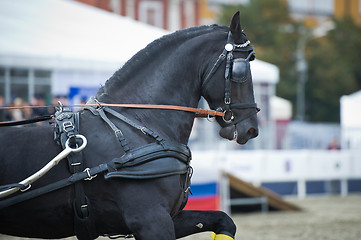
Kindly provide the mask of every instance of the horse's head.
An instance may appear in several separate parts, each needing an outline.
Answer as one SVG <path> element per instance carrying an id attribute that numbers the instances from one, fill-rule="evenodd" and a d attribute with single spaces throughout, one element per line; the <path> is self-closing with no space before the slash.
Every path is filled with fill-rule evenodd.
<path id="1" fill-rule="evenodd" d="M 249 61 L 254 60 L 254 54 L 253 49 L 246 35 L 241 28 L 240 24 L 239 11 L 233 17 L 229 28 L 228 38 L 223 40 L 223 52 L 218 56 L 219 52 L 214 54 L 219 58 L 208 66 L 205 73 L 202 86 L 203 95 L 206 99 L 211 108 L 225 113 L 225 117 L 216 117 L 217 121 L 222 127 L 219 133 L 221 137 L 231 140 L 235 140 L 240 144 L 245 144 L 248 140 L 257 136 L 258 132 L 257 113 L 259 110 L 256 105 L 254 97 L 252 80 Z"/>

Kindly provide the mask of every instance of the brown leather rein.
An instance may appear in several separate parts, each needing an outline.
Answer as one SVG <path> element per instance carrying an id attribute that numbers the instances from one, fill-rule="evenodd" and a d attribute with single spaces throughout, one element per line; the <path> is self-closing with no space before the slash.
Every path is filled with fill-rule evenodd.
<path id="1" fill-rule="evenodd" d="M 113 104 L 102 103 L 98 104 L 86 104 L 81 106 L 100 106 L 116 107 L 133 108 L 154 109 L 175 110 L 181 111 L 192 112 L 196 113 L 196 117 L 198 118 L 207 117 L 211 116 L 211 117 L 215 116 L 219 116 L 223 117 L 225 113 L 214 110 L 210 110 L 198 108 L 194 108 L 181 106 L 171 105 L 163 105 L 143 104 Z M 78 107 L 75 104 L 74 107 Z"/>
<path id="2" fill-rule="evenodd" d="M 195 117 L 200 118 L 206 118 L 218 116 L 222 117 L 226 114 L 224 112 L 220 112 L 215 110 L 212 110 L 197 108 L 188 107 L 172 105 L 164 105 L 142 104 L 121 104 L 101 103 L 98 103 L 94 104 L 84 104 L 66 105 L 62 105 L 62 107 L 103 107 L 105 106 L 110 107 L 135 108 L 146 109 L 155 109 L 174 110 L 190 112 L 194 112 L 196 114 Z M 27 109 L 41 108 L 60 107 L 57 105 L 58 106 L 53 105 L 49 105 L 47 106 L 32 106 L 10 107 L 0 107 L 0 110 Z M 6 123 L 15 122 L 13 121 L 8 121 L 4 122 L 0 122 L 1 123 Z"/>

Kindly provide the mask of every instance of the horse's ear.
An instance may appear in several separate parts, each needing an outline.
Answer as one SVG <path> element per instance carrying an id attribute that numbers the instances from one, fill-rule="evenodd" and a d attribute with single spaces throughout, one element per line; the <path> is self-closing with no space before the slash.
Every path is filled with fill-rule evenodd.
<path id="1" fill-rule="evenodd" d="M 235 43 L 239 41 L 241 39 L 242 35 L 242 29 L 240 23 L 240 13 L 241 12 L 237 11 L 232 18 L 230 25 L 230 30 L 232 34 L 232 39 Z"/>

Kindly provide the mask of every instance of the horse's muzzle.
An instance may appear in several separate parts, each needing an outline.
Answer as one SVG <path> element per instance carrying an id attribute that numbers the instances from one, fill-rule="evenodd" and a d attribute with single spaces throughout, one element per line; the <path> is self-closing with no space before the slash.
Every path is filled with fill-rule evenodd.
<path id="1" fill-rule="evenodd" d="M 254 126 L 250 127 L 245 126 L 241 126 L 241 124 L 236 124 L 238 125 L 231 125 L 223 128 L 219 131 L 219 135 L 223 138 L 227 139 L 231 141 L 235 140 L 238 144 L 242 144 L 242 145 L 248 142 L 248 140 L 249 140 L 258 136 L 258 127 Z"/>

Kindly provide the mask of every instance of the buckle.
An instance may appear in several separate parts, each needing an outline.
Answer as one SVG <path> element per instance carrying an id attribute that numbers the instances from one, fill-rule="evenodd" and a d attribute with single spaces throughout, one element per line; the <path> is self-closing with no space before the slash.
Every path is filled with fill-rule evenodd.
<path id="1" fill-rule="evenodd" d="M 95 98 L 93 99 L 94 101 L 98 106 L 95 108 L 98 110 L 102 109 L 103 107 L 99 101 Z"/>
<path id="2" fill-rule="evenodd" d="M 84 179 L 84 180 L 88 180 L 89 181 L 98 176 L 96 175 L 98 174 L 96 174 L 92 176 L 90 173 L 90 169 L 88 168 L 87 168 L 82 172 L 86 172 L 88 176 L 89 177 Z"/>
<path id="3" fill-rule="evenodd" d="M 69 131 L 73 131 L 74 129 L 74 124 L 73 126 L 72 122 L 68 121 L 64 122 L 63 123 L 63 128 L 64 132 L 68 133 Z"/>

